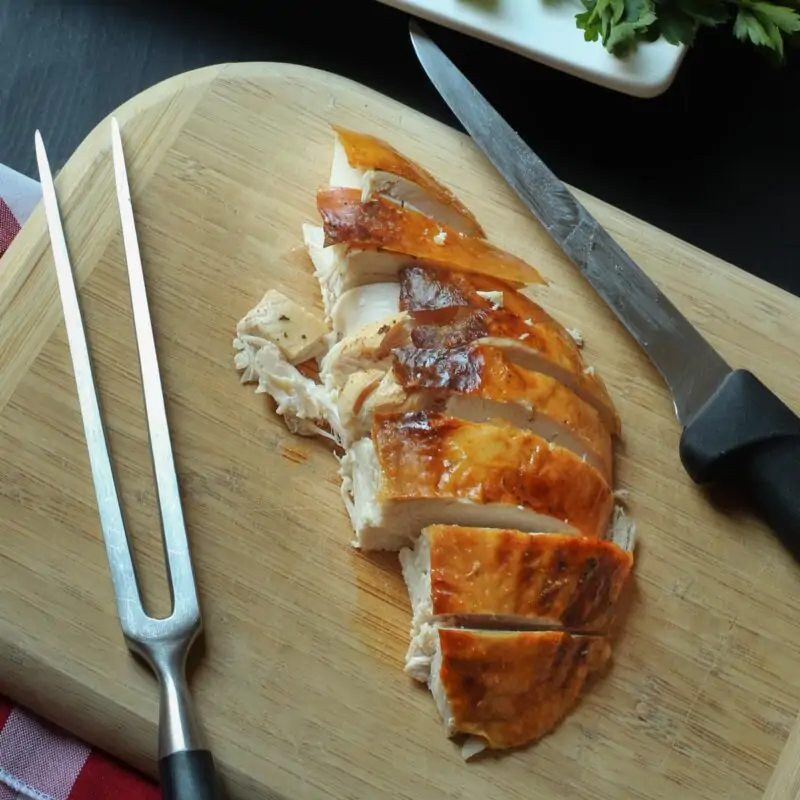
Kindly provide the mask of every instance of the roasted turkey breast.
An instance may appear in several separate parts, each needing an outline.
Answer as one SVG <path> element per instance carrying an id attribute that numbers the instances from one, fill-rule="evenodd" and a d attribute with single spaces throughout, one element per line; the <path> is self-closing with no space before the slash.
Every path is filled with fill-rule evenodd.
<path id="1" fill-rule="evenodd" d="M 301 233 L 322 293 L 323 320 L 273 289 L 238 322 L 234 347 L 242 380 L 271 395 L 288 428 L 299 434 L 332 438 L 342 480 L 341 493 L 355 533 L 353 544 L 361 549 L 397 551 L 412 604 L 411 639 L 406 658 L 405 673 L 430 687 L 449 736 L 466 733 L 465 758 L 483 750 L 515 747 L 538 739 L 554 729 L 576 703 L 590 675 L 608 663 L 611 651 L 606 636 L 633 565 L 634 526 L 614 491 L 614 438 L 621 435 L 621 420 L 605 384 L 581 352 L 582 335 L 569 331 L 541 306 L 543 278 L 533 265 L 489 242 L 472 212 L 427 170 L 378 137 L 334 125 L 335 139 L 329 186 L 317 190 L 318 224 L 304 223 Z"/>

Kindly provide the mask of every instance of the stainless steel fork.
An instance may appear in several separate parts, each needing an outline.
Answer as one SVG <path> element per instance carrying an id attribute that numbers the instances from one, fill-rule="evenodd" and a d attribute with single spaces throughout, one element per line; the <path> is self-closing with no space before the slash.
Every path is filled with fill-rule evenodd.
<path id="1" fill-rule="evenodd" d="M 52 175 L 41 135 L 35 134 L 36 154 L 63 311 L 99 513 L 121 626 L 127 646 L 146 660 L 156 674 L 160 687 L 159 770 L 164 800 L 216 800 L 221 797 L 213 756 L 203 743 L 186 678 L 186 658 L 201 629 L 202 624 L 179 493 L 148 304 L 120 132 L 116 118 L 111 121 L 112 152 L 144 398 L 172 604 L 171 615 L 161 620 L 146 615 L 140 596 L 99 407 L 86 338 Z"/>

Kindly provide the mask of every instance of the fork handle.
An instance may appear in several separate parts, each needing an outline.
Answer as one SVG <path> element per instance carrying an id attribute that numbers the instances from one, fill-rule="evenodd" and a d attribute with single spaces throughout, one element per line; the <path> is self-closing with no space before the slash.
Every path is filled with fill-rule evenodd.
<path id="1" fill-rule="evenodd" d="M 159 678 L 160 690 L 159 751 L 159 769 L 163 800 L 222 800 L 223 796 L 212 753 L 207 749 L 195 711 L 185 674 L 186 658 L 192 639 L 183 639 L 176 642 L 150 646 L 150 659 Z"/>
<path id="2" fill-rule="evenodd" d="M 221 800 L 222 796 L 220 790 L 213 756 L 209 750 L 189 750 L 174 753 L 161 759 L 159 763 L 160 782 L 163 800 Z"/>

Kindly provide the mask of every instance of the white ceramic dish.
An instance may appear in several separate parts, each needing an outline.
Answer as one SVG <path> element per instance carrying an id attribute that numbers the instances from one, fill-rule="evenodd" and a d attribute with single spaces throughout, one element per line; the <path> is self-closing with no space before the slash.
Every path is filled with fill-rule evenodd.
<path id="1" fill-rule="evenodd" d="M 600 42 L 585 42 L 582 32 L 575 26 L 574 15 L 584 9 L 578 0 L 461 0 L 380 0 L 386 4 L 492 43 L 581 78 L 624 93 L 640 97 L 653 97 L 665 91 L 673 81 L 686 50 L 684 46 L 676 47 L 663 40 L 641 45 L 632 56 L 620 59 L 607 52 Z"/>

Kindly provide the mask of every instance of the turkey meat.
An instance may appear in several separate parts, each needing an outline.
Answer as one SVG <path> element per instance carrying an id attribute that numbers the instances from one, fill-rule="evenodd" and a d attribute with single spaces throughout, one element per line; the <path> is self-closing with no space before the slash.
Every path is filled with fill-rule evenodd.
<path id="1" fill-rule="evenodd" d="M 412 606 L 412 637 L 419 633 L 423 625 L 452 620 L 473 627 L 489 624 L 507 627 L 553 627 L 586 633 L 603 632 L 613 619 L 616 602 L 632 568 L 633 554 L 613 542 L 559 533 L 528 533 L 512 529 L 482 528 L 447 525 L 431 525 L 424 528 L 414 547 L 400 550 L 400 559 Z M 410 656 L 426 654 L 412 645 Z"/>
<path id="2" fill-rule="evenodd" d="M 386 358 L 385 369 L 375 366 L 349 376 L 339 396 L 339 417 L 351 440 L 369 435 L 374 413 L 429 409 L 450 416 L 475 422 L 490 422 L 499 418 L 521 429 L 530 430 L 550 442 L 554 442 L 588 461 L 611 483 L 612 478 L 613 454 L 612 439 L 596 409 L 549 375 L 528 370 L 512 362 L 501 349 L 475 343 L 451 348 L 419 348 L 408 346 L 394 348 Z"/>
<path id="3" fill-rule="evenodd" d="M 345 187 L 360 190 L 363 202 L 380 195 L 422 213 L 466 235 L 484 237 L 484 232 L 476 218 L 460 200 L 428 171 L 401 153 L 384 139 L 338 126 L 333 126 L 335 134 L 334 153 L 329 183 L 333 187 Z"/>
<path id="4" fill-rule="evenodd" d="M 329 317 L 337 301 L 345 291 L 356 286 L 397 280 L 398 273 L 404 267 L 420 263 L 471 273 L 494 274 L 515 285 L 543 283 L 543 279 L 535 268 L 521 259 L 491 244 L 485 239 L 465 235 L 416 211 L 379 197 L 363 202 L 357 189 L 325 188 L 318 191 L 317 206 L 323 221 L 322 229 L 308 224 L 304 225 L 304 239 L 320 285 L 326 313 Z"/>
<path id="5" fill-rule="evenodd" d="M 501 631 L 442 628 L 436 630 L 431 661 L 425 678 L 444 723 L 447 736 L 466 734 L 478 738 L 483 746 L 497 750 L 524 745 L 537 740 L 554 730 L 579 699 L 588 678 L 606 665 L 611 657 L 611 647 L 605 637 L 576 635 L 558 631 Z"/>
<path id="6" fill-rule="evenodd" d="M 605 537 L 612 515 L 614 502 L 610 486 L 596 469 L 566 449 L 505 423 L 475 423 L 424 411 L 401 414 L 379 414 L 374 417 L 372 435 L 356 441 L 341 460 L 342 492 L 354 529 L 356 546 L 366 550 L 397 550 L 414 542 L 423 527 L 432 523 L 511 528 L 529 532 L 566 532 L 597 538 Z"/>

